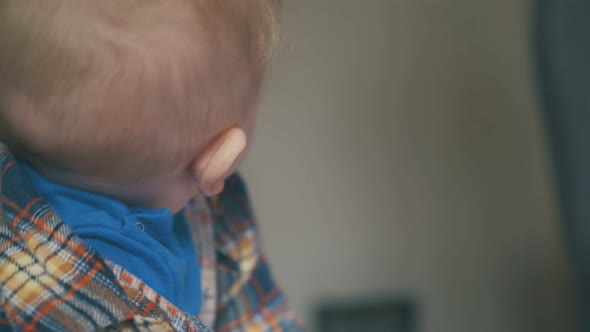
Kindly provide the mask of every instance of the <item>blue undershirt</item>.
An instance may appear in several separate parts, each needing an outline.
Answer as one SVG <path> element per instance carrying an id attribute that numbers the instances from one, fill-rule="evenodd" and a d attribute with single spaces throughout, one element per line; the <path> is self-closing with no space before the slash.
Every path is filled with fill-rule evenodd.
<path id="1" fill-rule="evenodd" d="M 44 177 L 25 162 L 19 162 L 31 180 L 38 193 L 45 198 L 61 219 L 87 244 L 109 260 L 119 265 L 140 279 L 162 296 L 182 310 L 196 316 L 201 307 L 201 289 L 200 270 L 189 228 L 181 214 L 173 216 L 168 209 L 157 209 L 130 207 L 116 199 L 55 183 Z"/>

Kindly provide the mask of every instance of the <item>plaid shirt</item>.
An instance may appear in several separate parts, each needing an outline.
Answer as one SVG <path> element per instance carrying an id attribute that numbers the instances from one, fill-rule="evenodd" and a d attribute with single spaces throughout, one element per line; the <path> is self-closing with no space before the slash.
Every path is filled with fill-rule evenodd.
<path id="1" fill-rule="evenodd" d="M 302 331 L 293 314 L 288 308 L 283 294 L 273 281 L 267 262 L 261 251 L 255 222 L 243 183 L 237 175 L 227 180 L 226 189 L 219 197 L 207 200 L 196 197 L 183 211 L 190 226 L 200 264 L 203 295 L 201 312 L 198 317 L 185 314 L 121 267 L 103 258 L 73 233 L 42 198 L 38 196 L 7 148 L 0 144 L 0 331 L 211 331 L 210 326 L 217 332 L 242 331 Z"/>

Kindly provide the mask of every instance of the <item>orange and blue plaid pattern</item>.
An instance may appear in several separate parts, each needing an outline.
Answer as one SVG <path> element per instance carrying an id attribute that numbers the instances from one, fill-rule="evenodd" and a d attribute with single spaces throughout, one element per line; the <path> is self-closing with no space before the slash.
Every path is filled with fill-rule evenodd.
<path id="1" fill-rule="evenodd" d="M 191 229 L 201 269 L 203 295 L 201 311 L 197 317 L 182 312 L 134 276 L 115 264 L 106 260 L 75 235 L 60 219 L 43 199 L 37 195 L 8 149 L 0 143 L 0 331 L 210 331 L 226 332 L 239 331 L 303 331 L 293 313 L 288 309 L 284 295 L 274 282 L 270 270 L 260 247 L 256 225 L 244 185 L 238 175 L 228 179 L 224 192 L 219 196 L 208 200 L 197 198 L 189 203 L 183 213 Z"/>

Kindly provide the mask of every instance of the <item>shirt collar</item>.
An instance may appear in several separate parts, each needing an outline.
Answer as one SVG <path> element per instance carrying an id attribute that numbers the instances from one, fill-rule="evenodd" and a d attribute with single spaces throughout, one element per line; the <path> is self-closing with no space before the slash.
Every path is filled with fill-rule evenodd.
<path id="1" fill-rule="evenodd" d="M 174 330 L 211 331 L 196 317 L 186 316 L 170 305 L 161 306 L 163 301 L 156 293 L 140 291 L 145 287 L 139 280 L 128 279 L 130 283 L 124 284 L 107 261 L 75 235 L 43 198 L 39 196 L 31 182 L 6 146 L 0 143 L 0 282 L 4 294 L 12 294 L 1 298 L 3 305 L 10 309 L 11 318 L 16 320 L 20 329 L 28 330 L 40 328 L 53 331 L 64 330 L 68 326 L 76 326 L 75 330 L 93 330 L 117 326 L 129 328 L 129 322 L 142 330 L 159 331 L 172 329 L 170 318 L 174 318 L 175 324 L 181 324 Z M 160 308 L 156 316 L 142 317 L 156 311 Z M 24 266 L 18 262 L 27 262 Z"/>
<path id="2" fill-rule="evenodd" d="M 106 213 L 112 217 L 107 219 L 119 223 L 118 225 L 107 225 L 115 228 L 123 228 L 125 223 L 135 224 L 141 224 L 140 228 L 157 241 L 162 242 L 169 242 L 169 238 L 173 236 L 173 217 L 169 209 L 161 208 L 130 207 L 116 198 L 56 183 L 43 176 L 28 163 L 19 159 L 18 162 L 26 176 L 28 176 L 38 194 L 46 199 L 55 212 L 72 228 L 85 227 L 90 222 L 86 216 L 95 214 L 97 212 Z"/>
<path id="3" fill-rule="evenodd" d="M 0 240 L 0 246 L 6 255 L 0 255 L 0 271 L 31 269 L 43 272 L 43 279 L 58 283 L 63 292 L 48 291 L 47 285 L 39 283 L 33 275 L 24 271 L 18 283 L 24 286 L 8 283 L 7 275 L 0 274 L 0 283 L 5 290 L 15 292 L 9 299 L 3 297 L 4 304 L 11 308 L 18 315 L 27 315 L 28 310 L 43 310 L 42 316 L 67 317 L 68 313 L 62 311 L 64 307 L 61 303 L 76 303 L 78 310 L 75 314 L 81 317 L 92 317 L 96 324 L 105 327 L 133 317 L 136 313 L 125 292 L 102 257 L 76 237 L 72 232 L 54 212 L 44 199 L 39 196 L 15 159 L 8 149 L 0 142 Z M 86 299 L 96 299 L 91 302 L 78 297 L 62 297 L 66 292 L 77 293 L 83 289 Z M 14 255 L 18 256 L 18 260 L 30 262 L 24 267 L 14 263 Z M 17 289 L 27 289 L 27 295 L 20 295 Z M 42 303 L 54 303 L 59 305 L 39 307 Z"/>

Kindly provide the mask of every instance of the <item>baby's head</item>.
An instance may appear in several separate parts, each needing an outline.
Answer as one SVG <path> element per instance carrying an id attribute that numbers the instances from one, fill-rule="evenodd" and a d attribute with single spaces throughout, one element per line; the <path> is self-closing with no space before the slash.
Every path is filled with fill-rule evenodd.
<path id="1" fill-rule="evenodd" d="M 279 0 L 102 0 L 1 0 L 0 6 L 0 139 L 16 153 L 36 166 L 40 171 L 53 180 L 117 197 L 131 204 L 178 209 L 198 191 L 206 195 L 217 194 L 223 187 L 223 179 L 237 167 L 246 149 L 248 136 L 254 125 L 261 86 L 274 41 Z"/>

